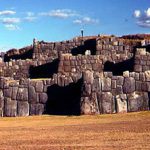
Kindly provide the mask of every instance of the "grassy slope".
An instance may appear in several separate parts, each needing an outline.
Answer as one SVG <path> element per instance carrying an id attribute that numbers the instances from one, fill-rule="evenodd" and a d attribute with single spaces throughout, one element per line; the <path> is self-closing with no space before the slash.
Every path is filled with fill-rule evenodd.
<path id="1" fill-rule="evenodd" d="M 39 149 L 44 150 L 50 149 L 57 150 L 82 150 L 109 149 L 107 150 L 116 149 L 150 149 L 150 112 L 141 112 L 139 113 L 119 114 L 109 115 L 87 116 L 81 116 L 77 117 L 73 116 L 72 117 L 62 116 L 39 116 L 31 117 L 9 118 L 0 118 L 0 149 L 9 149 L 13 150 L 22 149 L 31 149 L 35 150 Z"/>

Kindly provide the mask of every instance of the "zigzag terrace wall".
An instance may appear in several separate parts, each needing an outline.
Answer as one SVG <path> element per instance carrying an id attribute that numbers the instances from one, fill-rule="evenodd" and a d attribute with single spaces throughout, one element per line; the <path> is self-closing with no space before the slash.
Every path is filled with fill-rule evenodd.
<path id="1" fill-rule="evenodd" d="M 132 72 L 133 73 L 126 72 L 125 71 L 123 76 L 113 76 L 111 72 L 97 73 L 95 75 L 95 73 L 91 71 L 87 71 L 84 73 L 83 80 L 83 91 L 81 99 L 81 114 L 91 114 L 120 113 L 138 111 L 149 110 L 150 108 L 150 99 L 149 95 L 150 89 L 150 71 L 138 73 Z"/>
<path id="2" fill-rule="evenodd" d="M 56 115 L 69 115 L 92 114 L 120 113 L 136 111 L 149 110 L 150 108 L 150 62 L 149 46 L 142 46 L 142 40 L 124 39 L 122 38 L 97 36 L 95 37 L 79 37 L 69 41 L 49 43 L 41 41 L 41 42 L 34 40 L 33 46 L 24 48 L 18 51 L 16 50 L 12 50 L 6 53 L 4 57 L 4 61 L 0 61 L 0 116 L 6 116 L 10 117 L 17 116 L 23 116 L 47 114 Z"/>

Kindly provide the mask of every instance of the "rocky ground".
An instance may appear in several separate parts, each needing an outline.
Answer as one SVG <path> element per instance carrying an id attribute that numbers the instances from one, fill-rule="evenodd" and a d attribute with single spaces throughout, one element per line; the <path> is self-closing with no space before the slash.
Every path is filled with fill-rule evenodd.
<path id="1" fill-rule="evenodd" d="M 109 115 L 87 116 L 38 116 L 34 117 L 6 118 L 0 118 L 0 149 L 11 150 L 29 150 L 27 149 L 36 150 L 45 150 L 49 149 L 50 150 L 98 150 L 105 149 L 109 150 L 120 149 L 150 149 L 150 112 L 139 112 L 141 113 L 117 114 Z"/>

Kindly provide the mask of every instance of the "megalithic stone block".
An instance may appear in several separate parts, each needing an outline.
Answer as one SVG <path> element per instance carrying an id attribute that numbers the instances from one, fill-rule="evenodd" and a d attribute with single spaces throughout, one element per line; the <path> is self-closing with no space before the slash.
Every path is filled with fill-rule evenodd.
<path id="1" fill-rule="evenodd" d="M 29 106 L 28 102 L 20 101 L 18 101 L 18 108 L 17 115 L 20 116 L 29 116 Z"/>
<path id="2" fill-rule="evenodd" d="M 0 90 L 0 117 L 4 116 L 3 115 L 4 103 L 4 98 L 2 90 Z"/>
<path id="3" fill-rule="evenodd" d="M 102 112 L 104 114 L 110 114 L 115 112 L 115 105 L 112 93 L 110 92 L 102 92 L 101 98 Z"/>
<path id="4" fill-rule="evenodd" d="M 104 78 L 102 81 L 102 91 L 106 92 L 110 92 L 111 90 L 111 79 L 109 78 Z"/>
<path id="5" fill-rule="evenodd" d="M 17 101 L 13 100 L 12 100 L 9 98 L 5 98 L 5 102 L 4 111 L 4 116 L 11 117 L 16 117 L 17 115 Z"/>
<path id="6" fill-rule="evenodd" d="M 134 92 L 132 93 L 127 95 L 128 97 L 128 111 L 131 112 L 144 111 L 149 110 L 149 100 L 148 93 L 146 92 Z"/>
<path id="7" fill-rule="evenodd" d="M 28 101 L 28 89 L 26 88 L 18 88 L 17 97 L 16 99 L 20 101 Z"/>
<path id="8" fill-rule="evenodd" d="M 35 103 L 38 103 L 39 101 L 38 95 L 35 90 L 34 86 L 29 85 L 28 92 L 29 90 L 29 103 L 33 103 L 31 104 Z"/>
<path id="9" fill-rule="evenodd" d="M 128 77 L 130 78 L 125 78 L 123 88 L 124 93 L 131 93 L 135 91 L 135 79 L 132 77 Z"/>
<path id="10" fill-rule="evenodd" d="M 82 97 L 81 100 L 81 114 L 88 115 L 92 114 L 91 103 L 89 97 Z"/>
<path id="11" fill-rule="evenodd" d="M 127 98 L 126 94 L 120 94 L 122 95 L 117 95 L 116 98 L 117 110 L 116 108 L 117 112 L 118 113 L 127 113 Z"/>
<path id="12" fill-rule="evenodd" d="M 42 115 L 44 112 L 44 105 L 42 104 L 30 104 L 30 115 Z"/>
<path id="13" fill-rule="evenodd" d="M 93 74 L 93 72 L 88 70 L 83 73 L 83 77 L 84 81 L 88 84 L 93 84 L 94 79 Z"/>

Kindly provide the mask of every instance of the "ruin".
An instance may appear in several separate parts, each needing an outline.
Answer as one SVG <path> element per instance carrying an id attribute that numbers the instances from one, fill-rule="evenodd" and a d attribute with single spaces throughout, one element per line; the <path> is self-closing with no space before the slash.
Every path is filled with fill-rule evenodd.
<path id="1" fill-rule="evenodd" d="M 100 35 L 94 36 L 76 37 L 71 40 L 59 42 L 48 42 L 33 40 L 33 45 L 18 49 L 13 49 L 1 54 L 0 67 L 0 115 L 1 117 L 5 116 L 10 117 L 49 114 L 52 115 L 78 115 L 105 114 L 130 112 L 150 110 L 150 36 L 147 35 L 146 37 L 138 35 L 118 37 L 112 36 L 103 36 Z"/>

